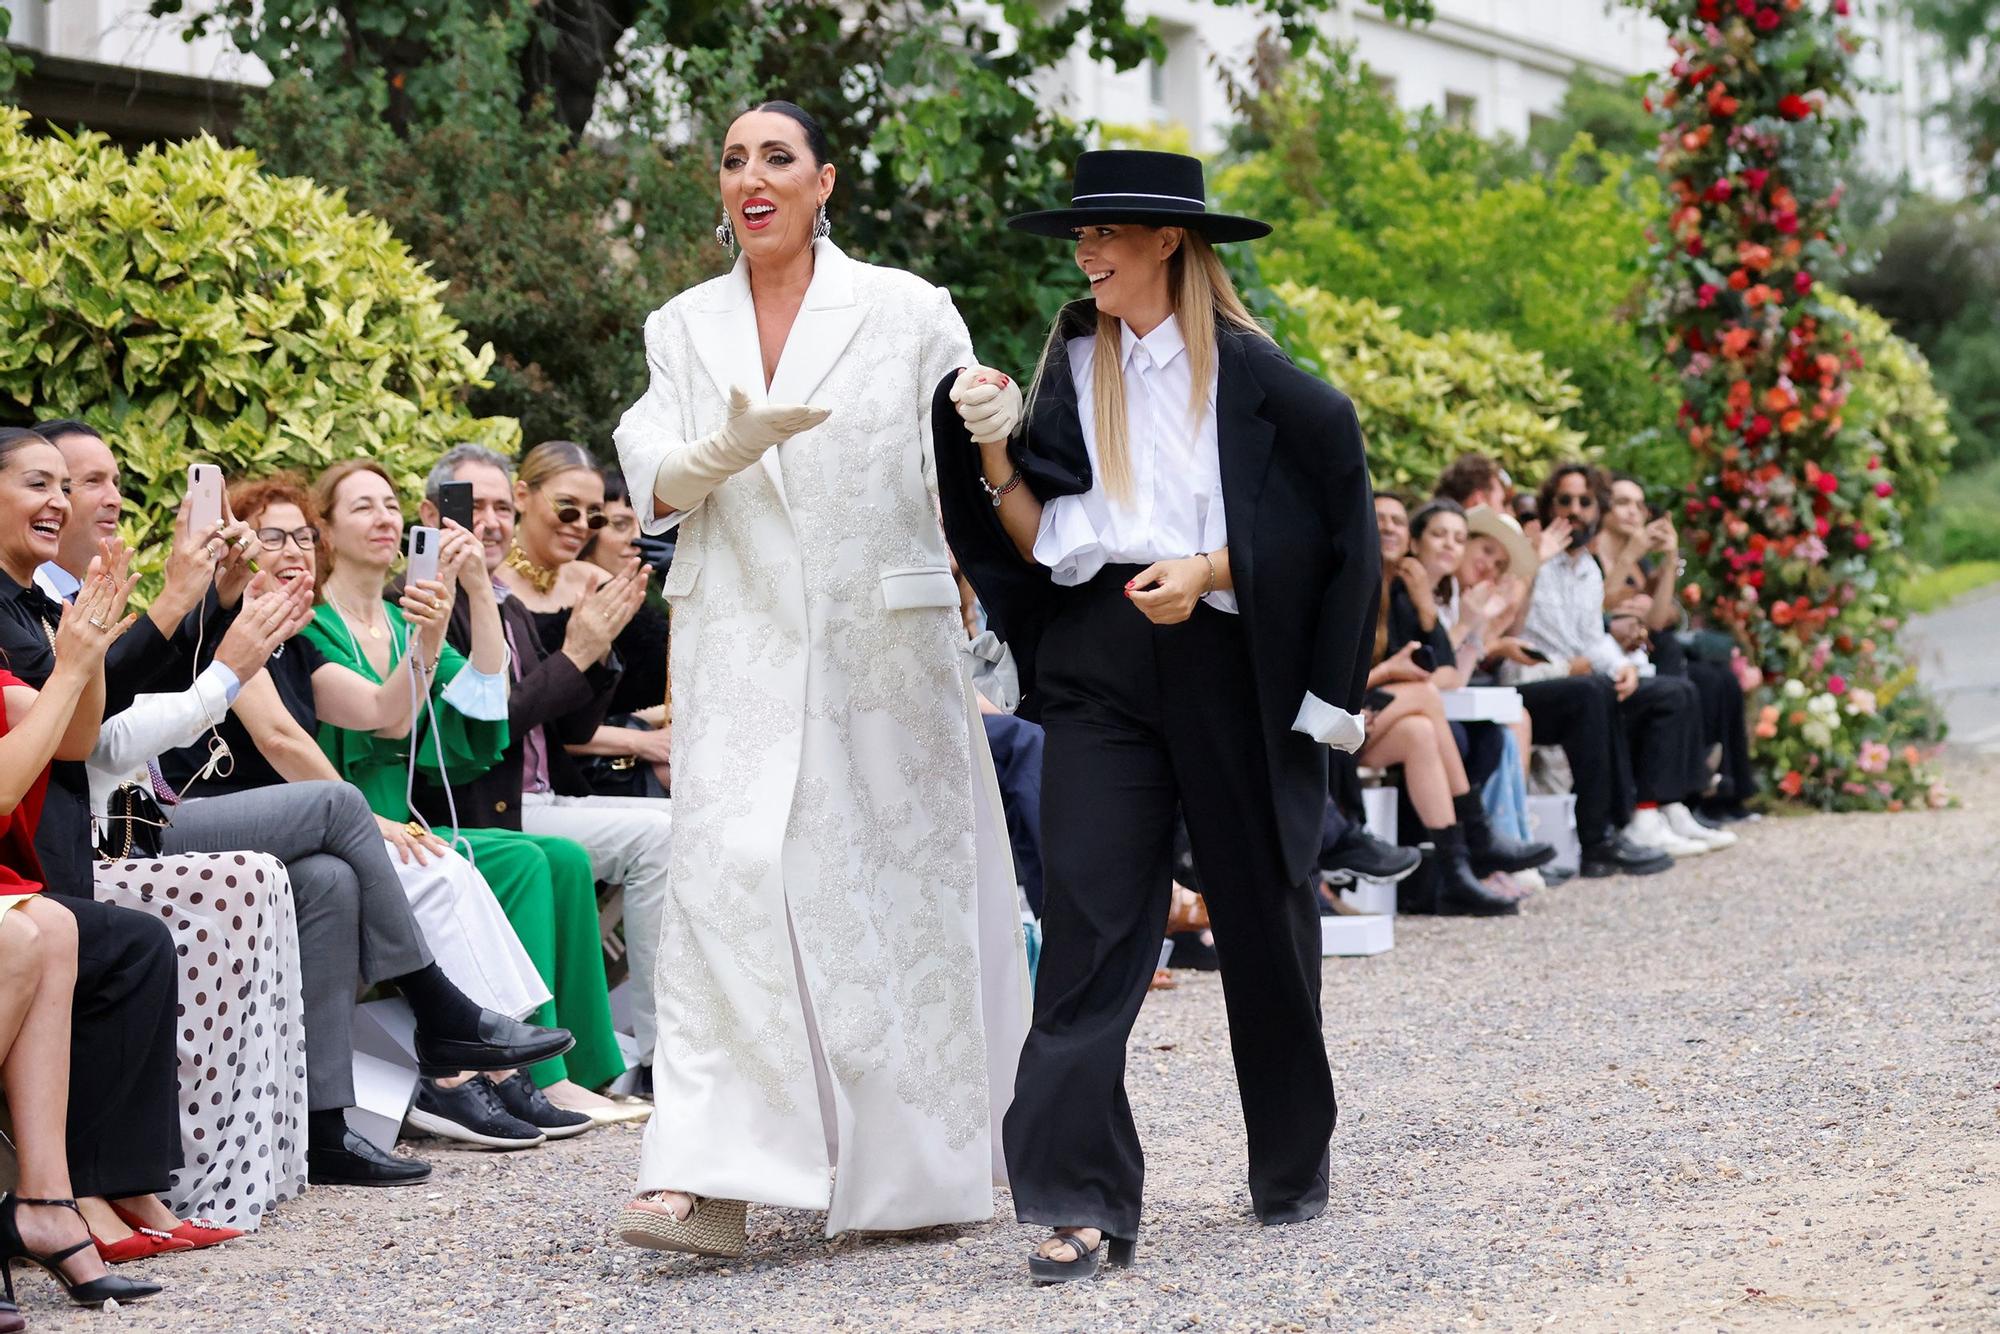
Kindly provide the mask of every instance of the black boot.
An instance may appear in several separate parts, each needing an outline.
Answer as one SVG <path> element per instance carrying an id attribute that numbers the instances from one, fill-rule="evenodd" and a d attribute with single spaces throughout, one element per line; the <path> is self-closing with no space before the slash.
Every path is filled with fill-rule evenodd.
<path id="1" fill-rule="evenodd" d="M 1499 835 L 1493 831 L 1477 793 L 1467 793 L 1454 798 L 1454 807 L 1459 827 L 1463 830 L 1472 868 L 1476 876 L 1486 876 L 1498 871 L 1512 873 L 1542 867 L 1555 857 L 1555 849 L 1547 843 L 1517 840 Z"/>
<path id="2" fill-rule="evenodd" d="M 1438 912 L 1447 915 L 1510 915 L 1519 913 L 1518 902 L 1492 893 L 1482 885 L 1472 866 L 1465 828 L 1455 825 L 1432 831 L 1431 836 L 1436 845 L 1439 877 Z"/>
<path id="3" fill-rule="evenodd" d="M 1408 849 L 1419 854 L 1419 860 L 1412 872 L 1396 882 L 1396 913 L 1401 916 L 1420 915 L 1434 915 L 1438 912 L 1439 888 L 1441 869 L 1437 849 L 1427 844 L 1421 847 Z"/>

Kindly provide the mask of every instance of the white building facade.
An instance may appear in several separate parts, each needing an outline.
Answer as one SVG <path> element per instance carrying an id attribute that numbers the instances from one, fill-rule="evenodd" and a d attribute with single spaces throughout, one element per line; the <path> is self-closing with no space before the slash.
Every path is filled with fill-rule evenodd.
<path id="1" fill-rule="evenodd" d="M 1613 0 L 1436 0 L 1436 21 L 1415 27 L 1385 19 L 1376 4 L 1336 0 L 1323 20 L 1329 33 L 1350 43 L 1405 108 L 1430 107 L 1485 134 L 1525 139 L 1536 119 L 1555 115 L 1572 72 L 1581 67 L 1609 80 L 1653 73 L 1670 59 L 1662 26 Z M 148 17 L 146 0 L 0 0 L 15 15 L 10 42 L 35 58 L 36 72 L 22 92 L 25 106 L 62 124 L 85 122 L 133 138 L 172 137 L 203 128 L 226 130 L 243 90 L 269 81 L 263 66 L 214 37 L 186 43 L 176 22 Z M 1158 20 L 1168 48 L 1166 58 L 1120 74 L 1079 51 L 1045 80 L 1046 93 L 1071 115 L 1113 126 L 1180 127 L 1198 153 L 1219 148 L 1231 116 L 1226 75 L 1242 71 L 1270 20 L 1250 5 L 1218 6 L 1206 0 L 1127 0 L 1128 14 Z M 1956 146 L 1929 110 L 1950 95 L 1951 82 L 1931 40 L 1913 31 L 1896 0 L 1855 0 L 1857 28 L 1870 38 L 1859 72 L 1893 87 L 1863 96 L 1863 162 L 1870 170 L 1949 197 L 1962 193 L 1964 177 Z"/>

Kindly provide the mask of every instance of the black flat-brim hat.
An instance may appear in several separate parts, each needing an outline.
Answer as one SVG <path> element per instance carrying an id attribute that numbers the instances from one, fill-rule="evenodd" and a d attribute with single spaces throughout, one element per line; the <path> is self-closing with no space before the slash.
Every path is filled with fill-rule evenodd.
<path id="1" fill-rule="evenodd" d="M 1212 242 L 1244 241 L 1269 235 L 1272 229 L 1268 224 L 1250 218 L 1210 212 L 1206 204 L 1202 163 L 1195 157 L 1171 153 L 1140 150 L 1099 150 L 1081 154 L 1073 173 L 1071 207 L 1029 213 L 1008 219 L 1008 227 L 1043 236 L 1069 239 L 1074 228 L 1098 224 L 1135 223 L 1150 226 L 1176 226 L 1196 231 Z"/>

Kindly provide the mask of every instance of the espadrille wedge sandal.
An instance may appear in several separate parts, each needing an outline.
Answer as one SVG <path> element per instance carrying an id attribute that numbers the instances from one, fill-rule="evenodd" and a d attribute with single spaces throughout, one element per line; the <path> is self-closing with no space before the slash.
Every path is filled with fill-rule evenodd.
<path id="1" fill-rule="evenodd" d="M 746 1247 L 746 1203 L 689 1195 L 693 1207 L 687 1219 L 679 1219 L 663 1209 L 647 1209 L 628 1204 L 618 1216 L 619 1239 L 631 1246 L 721 1258 L 738 1258 Z M 665 1192 L 654 1191 L 641 1193 L 639 1200 L 657 1200 Z"/>

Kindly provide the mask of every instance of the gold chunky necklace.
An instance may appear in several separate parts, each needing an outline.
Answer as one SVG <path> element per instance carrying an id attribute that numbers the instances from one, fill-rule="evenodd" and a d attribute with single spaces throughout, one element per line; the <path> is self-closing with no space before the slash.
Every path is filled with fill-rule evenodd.
<path id="1" fill-rule="evenodd" d="M 559 576 L 560 567 L 543 566 L 527 555 L 521 546 L 517 544 L 511 546 L 505 559 L 505 564 L 525 578 L 538 593 L 547 594 L 553 589 Z"/>

